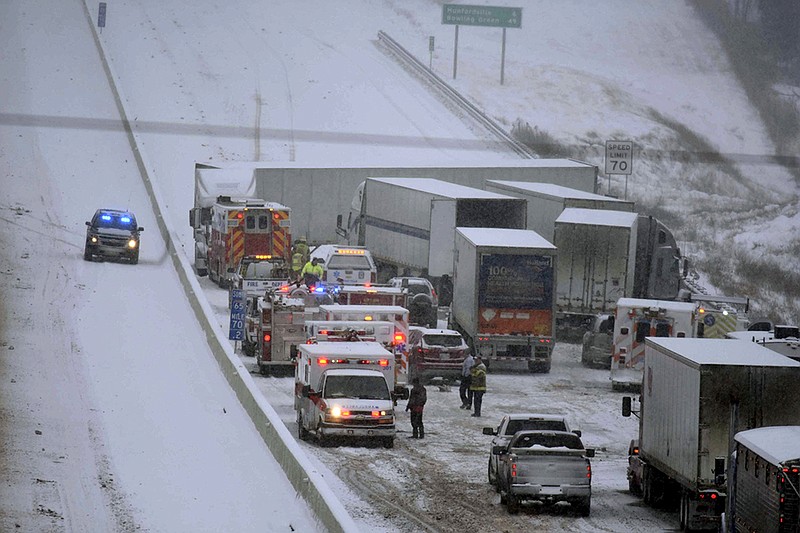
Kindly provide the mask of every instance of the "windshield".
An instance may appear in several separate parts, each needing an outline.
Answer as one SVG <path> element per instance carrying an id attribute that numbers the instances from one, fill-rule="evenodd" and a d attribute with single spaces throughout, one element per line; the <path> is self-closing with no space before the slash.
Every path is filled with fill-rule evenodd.
<path id="1" fill-rule="evenodd" d="M 566 431 L 567 429 L 564 422 L 556 420 L 532 420 L 513 420 L 509 421 L 505 431 L 506 435 L 513 435 L 519 431 L 528 430 L 557 431 Z"/>
<path id="2" fill-rule="evenodd" d="M 390 395 L 386 381 L 382 376 L 342 376 L 332 375 L 326 379 L 323 392 L 323 398 L 329 399 L 338 398 L 349 398 L 379 400 L 391 400 Z"/>
<path id="3" fill-rule="evenodd" d="M 410 295 L 423 294 L 431 296 L 430 291 L 427 285 L 418 283 L 408 284 L 408 292 Z"/>
<path id="4" fill-rule="evenodd" d="M 529 448 L 535 446 L 541 446 L 549 448 L 564 447 L 569 449 L 580 450 L 584 448 L 580 439 L 574 434 L 533 433 L 532 433 L 520 434 L 511 444 L 511 448 Z"/>
<path id="5" fill-rule="evenodd" d="M 440 346 L 449 348 L 462 346 L 462 338 L 458 335 L 435 334 L 423 335 L 424 343 L 430 346 Z"/>
<path id="6" fill-rule="evenodd" d="M 273 264 L 267 261 L 262 262 L 250 263 L 247 267 L 244 277 L 250 279 L 268 279 L 272 277 Z"/>

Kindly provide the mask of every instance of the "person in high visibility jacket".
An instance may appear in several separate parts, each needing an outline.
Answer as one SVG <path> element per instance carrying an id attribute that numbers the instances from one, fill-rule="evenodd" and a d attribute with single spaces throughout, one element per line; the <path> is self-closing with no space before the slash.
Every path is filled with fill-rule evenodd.
<path id="1" fill-rule="evenodd" d="M 324 273 L 323 260 L 320 258 L 313 258 L 305 264 L 301 272 L 304 284 L 309 287 L 316 285 L 322 278 Z"/>
<path id="2" fill-rule="evenodd" d="M 301 258 L 301 267 L 297 269 L 300 270 L 303 264 L 309 260 L 309 248 L 307 243 L 305 237 L 300 237 L 295 241 L 293 253 L 299 253 Z"/>
<path id="3" fill-rule="evenodd" d="M 474 355 L 474 363 L 471 369 L 471 381 L 469 389 L 472 393 L 473 397 L 474 413 L 470 416 L 477 417 L 481 417 L 482 400 L 483 396 L 486 391 L 486 379 L 487 369 L 479 355 Z"/>
<path id="4" fill-rule="evenodd" d="M 292 275 L 292 279 L 297 280 L 301 279 L 301 273 L 305 262 L 305 258 L 303 256 L 300 252 L 295 252 L 292 256 L 290 266 Z"/>

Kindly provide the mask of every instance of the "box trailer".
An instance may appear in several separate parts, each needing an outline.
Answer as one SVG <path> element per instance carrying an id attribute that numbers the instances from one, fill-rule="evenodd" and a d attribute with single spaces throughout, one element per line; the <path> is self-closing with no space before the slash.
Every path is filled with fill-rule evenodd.
<path id="1" fill-rule="evenodd" d="M 679 505 L 681 529 L 718 529 L 725 504 L 727 460 L 732 450 L 733 436 L 740 431 L 767 426 L 800 424 L 800 396 L 793 394 L 800 377 L 799 363 L 749 341 L 720 339 L 664 338 L 649 337 L 645 341 L 645 369 L 640 401 L 638 446 L 632 446 L 637 452 L 630 457 L 628 474 L 632 491 L 642 493 L 647 504 Z M 623 415 L 630 415 L 631 400 L 627 398 L 623 403 Z"/>
<path id="2" fill-rule="evenodd" d="M 538 234 L 528 230 L 488 228 L 460 228 L 456 228 L 453 287 L 452 316 L 454 328 L 463 334 L 476 354 L 480 354 L 488 366 L 522 368 L 532 371 L 546 372 L 550 370 L 555 327 L 554 290 L 556 279 L 556 247 Z"/>
<path id="3" fill-rule="evenodd" d="M 556 220 L 566 208 L 578 208 L 633 212 L 635 205 L 633 201 L 622 200 L 552 183 L 528 182 L 488 179 L 484 188 L 488 191 L 524 199 L 527 203 L 527 229 L 535 231 L 549 241 L 553 243 Z"/>
<path id="4" fill-rule="evenodd" d="M 379 265 L 378 279 L 381 283 L 398 275 L 425 276 L 436 278 L 446 274 L 452 276 L 454 235 L 456 227 L 482 227 L 526 229 L 526 204 L 524 200 L 439 180 L 426 178 L 372 177 L 365 180 L 356 191 L 347 225 L 338 227 L 341 235 L 346 235 L 349 244 L 368 248 Z"/>

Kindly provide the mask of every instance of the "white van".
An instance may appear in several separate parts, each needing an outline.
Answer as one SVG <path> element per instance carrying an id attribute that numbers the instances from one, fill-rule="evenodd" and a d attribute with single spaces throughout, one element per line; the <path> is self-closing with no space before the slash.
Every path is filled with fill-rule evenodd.
<path id="1" fill-rule="evenodd" d="M 363 285 L 377 282 L 377 268 L 369 250 L 363 247 L 351 246 L 342 246 L 330 244 L 325 244 L 314 248 L 310 254 L 310 258 L 321 258 L 324 262 L 324 277 L 323 282 L 327 284 L 352 285 Z"/>

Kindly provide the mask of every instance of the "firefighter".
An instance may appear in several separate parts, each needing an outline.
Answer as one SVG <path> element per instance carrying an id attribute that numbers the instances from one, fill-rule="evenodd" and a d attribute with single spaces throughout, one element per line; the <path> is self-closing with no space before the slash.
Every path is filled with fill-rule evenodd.
<path id="1" fill-rule="evenodd" d="M 324 273 L 323 260 L 320 258 L 313 258 L 304 265 L 301 272 L 304 284 L 309 288 L 315 286 L 322 278 Z"/>
<path id="2" fill-rule="evenodd" d="M 291 271 L 291 275 L 293 280 L 299 280 L 301 277 L 301 273 L 304 265 L 306 261 L 302 253 L 298 251 L 295 251 L 292 256 L 290 265 Z"/>
<path id="3" fill-rule="evenodd" d="M 309 255 L 309 248 L 305 237 L 298 237 L 294 244 L 293 251 L 293 256 L 292 260 L 294 264 L 294 254 L 300 254 L 301 259 L 300 266 L 297 271 L 301 269 L 303 264 L 308 261 Z"/>
<path id="4" fill-rule="evenodd" d="M 413 387 L 410 393 L 406 408 L 406 411 L 411 411 L 411 423 L 413 432 L 411 438 L 424 438 L 423 410 L 427 400 L 427 393 L 425 388 L 421 383 L 419 377 L 414 377 L 412 380 Z"/>

